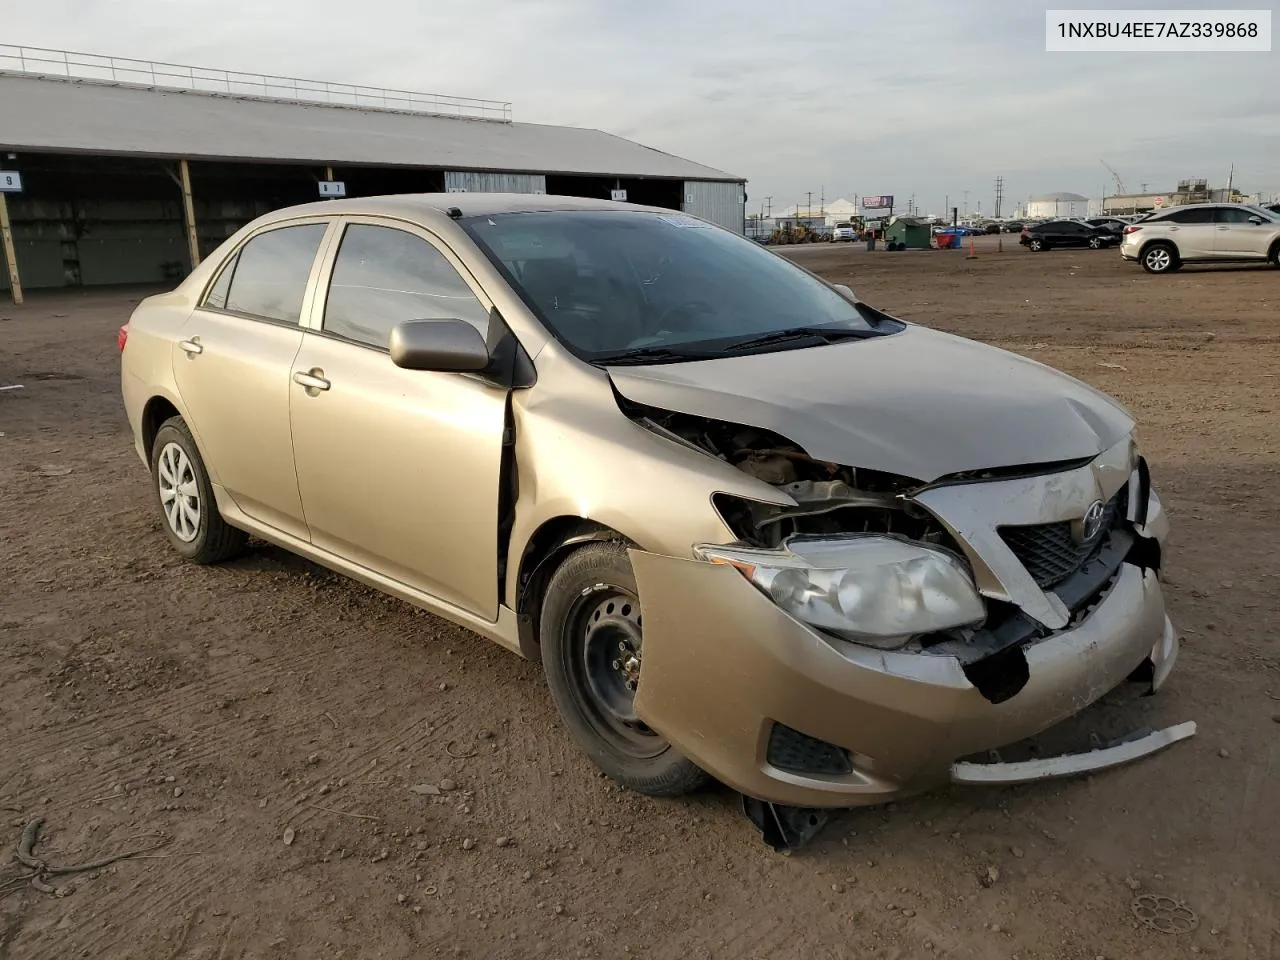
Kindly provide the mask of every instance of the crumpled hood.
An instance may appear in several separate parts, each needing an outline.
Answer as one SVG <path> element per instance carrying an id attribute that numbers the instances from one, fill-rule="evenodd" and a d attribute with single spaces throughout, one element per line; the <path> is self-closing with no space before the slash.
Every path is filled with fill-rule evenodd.
<path id="1" fill-rule="evenodd" d="M 1119 442 L 1133 430 L 1133 421 L 1121 405 L 1082 382 L 1029 359 L 970 340 L 909 324 L 901 333 L 861 341 L 853 340 L 820 347 L 693 362 L 609 368 L 608 373 L 620 395 L 648 406 L 771 430 L 795 443 L 814 459 L 892 473 L 928 482 L 952 473 L 1093 457 Z"/>

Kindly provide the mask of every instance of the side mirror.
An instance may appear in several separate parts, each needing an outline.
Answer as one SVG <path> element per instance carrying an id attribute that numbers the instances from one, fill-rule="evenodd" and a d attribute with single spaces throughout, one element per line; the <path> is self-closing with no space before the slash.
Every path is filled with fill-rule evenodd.
<path id="1" fill-rule="evenodd" d="M 851 302 L 858 302 L 858 299 L 853 290 L 848 286 L 844 284 L 832 284 L 834 289 Z"/>
<path id="2" fill-rule="evenodd" d="M 444 372 L 478 372 L 489 366 L 490 358 L 484 339 L 472 324 L 456 319 L 441 320 L 415 320 L 402 322 L 392 329 L 389 341 L 389 350 L 392 363 L 405 369 Z"/>
<path id="3" fill-rule="evenodd" d="M 1250 224 L 1257 225 L 1264 223 L 1264 219 L 1260 216 L 1254 215 L 1250 216 L 1248 221 Z"/>

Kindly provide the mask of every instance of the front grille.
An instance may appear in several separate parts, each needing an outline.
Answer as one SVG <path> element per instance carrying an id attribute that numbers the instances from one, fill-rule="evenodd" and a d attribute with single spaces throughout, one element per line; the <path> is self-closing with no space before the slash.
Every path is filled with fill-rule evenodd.
<path id="1" fill-rule="evenodd" d="M 812 737 L 779 723 L 775 723 L 770 734 L 767 757 L 768 762 L 777 769 L 803 774 L 815 774 L 838 775 L 852 773 L 852 763 L 849 753 L 837 745 Z"/>
<path id="2" fill-rule="evenodd" d="M 1107 504 L 1099 531 L 1090 540 L 1080 541 L 1075 538 L 1072 521 L 1022 526 L 1004 526 L 999 529 L 1000 536 L 1042 589 L 1049 589 L 1067 579 L 1099 551 L 1123 515 L 1124 487 L 1121 492 Z"/>

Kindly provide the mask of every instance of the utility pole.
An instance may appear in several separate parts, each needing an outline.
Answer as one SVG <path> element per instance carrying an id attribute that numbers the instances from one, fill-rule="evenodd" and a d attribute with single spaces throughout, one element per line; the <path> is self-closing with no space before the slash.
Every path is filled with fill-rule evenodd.
<path id="1" fill-rule="evenodd" d="M 968 196 L 970 191 L 966 189 L 963 192 L 964 200 L 964 204 L 963 208 L 965 217 L 968 217 Z"/>
<path id="2" fill-rule="evenodd" d="M 766 218 L 771 218 L 772 216 L 771 206 L 772 196 L 765 196 L 764 201 L 767 207 L 766 212 Z"/>
<path id="3" fill-rule="evenodd" d="M 811 217 L 812 211 L 811 207 L 812 195 L 812 191 L 807 191 L 806 217 Z"/>
<path id="4" fill-rule="evenodd" d="M 1003 191 L 1003 176 L 997 176 L 995 180 L 995 200 L 994 215 L 996 219 L 1000 219 L 1002 213 Z"/>
<path id="5" fill-rule="evenodd" d="M 823 185 L 820 189 L 820 215 L 825 216 L 825 186 Z"/>

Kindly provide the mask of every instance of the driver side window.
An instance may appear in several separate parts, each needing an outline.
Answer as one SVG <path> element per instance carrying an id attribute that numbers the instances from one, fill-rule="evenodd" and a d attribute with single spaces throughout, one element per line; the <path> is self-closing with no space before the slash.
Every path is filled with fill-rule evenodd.
<path id="1" fill-rule="evenodd" d="M 392 329 L 405 320 L 460 319 L 473 324 L 483 336 L 488 336 L 489 312 L 446 258 L 430 242 L 398 228 L 353 223 L 345 229 L 332 273 L 324 311 L 323 330 L 336 336 L 386 351 Z"/>

